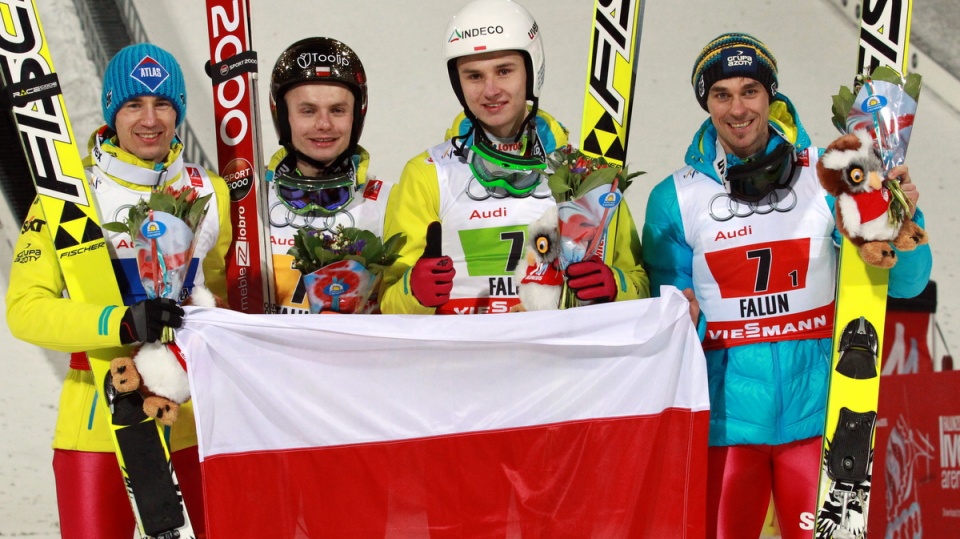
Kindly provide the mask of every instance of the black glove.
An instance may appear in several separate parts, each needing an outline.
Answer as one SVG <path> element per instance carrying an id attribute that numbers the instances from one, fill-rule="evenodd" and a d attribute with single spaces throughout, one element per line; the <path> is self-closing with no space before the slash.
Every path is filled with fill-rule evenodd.
<path id="1" fill-rule="evenodd" d="M 136 303 L 128 308 L 121 320 L 120 331 L 120 338 L 121 344 L 130 344 L 134 342 L 154 342 L 160 339 L 164 327 L 181 328 L 184 311 L 174 300 L 165 298 L 155 298 L 146 300 Z"/>

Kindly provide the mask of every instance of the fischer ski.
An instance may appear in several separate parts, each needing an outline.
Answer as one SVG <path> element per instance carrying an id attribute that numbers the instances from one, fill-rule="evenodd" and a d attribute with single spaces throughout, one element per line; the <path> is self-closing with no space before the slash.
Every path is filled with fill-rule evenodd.
<path id="1" fill-rule="evenodd" d="M 75 300 L 108 305 L 123 305 L 117 281 L 103 278 L 114 273 L 110 256 L 66 110 L 65 104 L 34 0 L 0 0 L 0 13 L 6 30 L 0 38 L 0 66 L 4 91 L 3 106 L 10 113 L 19 132 L 25 157 L 29 165 L 47 228 L 51 234 L 68 291 Z M 168 539 L 193 537 L 193 531 L 188 518 L 160 425 L 144 414 L 136 392 L 118 394 L 111 383 L 110 360 L 125 353 L 125 349 L 92 350 L 88 355 L 101 403 L 109 414 L 116 453 L 141 536 Z"/>
<path id="2" fill-rule="evenodd" d="M 638 56 L 644 7 L 646 2 L 642 0 L 624 0 L 608 1 L 595 0 L 591 45 L 585 91 L 581 132 L 580 151 L 593 157 L 604 157 L 608 162 L 621 166 L 626 164 L 626 155 L 636 75 L 639 64 Z"/>
<path id="3" fill-rule="evenodd" d="M 840 249 L 832 359 L 822 451 L 820 478 L 814 528 L 815 538 L 865 538 L 867 533 L 876 421 L 880 381 L 880 353 L 882 349 L 889 271 L 864 263 L 855 245 L 844 236 Z M 871 74 L 877 66 L 890 66 L 905 76 L 907 69 L 912 0 L 861 3 L 857 75 Z"/>
<path id="4" fill-rule="evenodd" d="M 266 186 L 261 181 L 263 177 L 257 87 L 257 54 L 252 50 L 249 0 L 206 0 L 210 54 L 208 71 L 213 83 L 219 173 L 226 181 L 230 190 L 233 239 L 227 258 L 228 301 L 232 309 L 247 313 L 276 313 L 276 304 L 269 231 L 269 211 Z"/>

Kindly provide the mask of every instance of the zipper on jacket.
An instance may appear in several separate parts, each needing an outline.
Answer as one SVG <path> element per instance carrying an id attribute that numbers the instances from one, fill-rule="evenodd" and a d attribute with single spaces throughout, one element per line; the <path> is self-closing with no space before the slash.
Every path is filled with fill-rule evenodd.
<path id="1" fill-rule="evenodd" d="M 783 430 L 782 389 L 779 361 L 779 347 L 772 343 L 768 343 L 773 353 L 773 376 L 775 383 L 775 402 L 776 418 L 775 422 L 776 430 L 776 437 L 777 443 L 781 443 L 784 438 L 783 434 Z"/>

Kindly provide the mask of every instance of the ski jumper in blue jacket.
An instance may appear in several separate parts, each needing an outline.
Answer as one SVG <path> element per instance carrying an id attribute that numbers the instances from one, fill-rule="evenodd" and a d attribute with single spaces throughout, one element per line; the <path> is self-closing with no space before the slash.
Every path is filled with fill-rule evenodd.
<path id="1" fill-rule="evenodd" d="M 776 61 L 761 42 L 744 34 L 724 34 L 706 45 L 694 69 L 693 83 L 699 102 L 711 115 L 696 132 L 684 158 L 686 165 L 658 184 L 649 197 L 642 235 L 643 259 L 655 297 L 663 284 L 694 290 L 707 326 L 703 341 L 708 369 L 711 408 L 708 495 L 708 528 L 710 537 L 757 537 L 762 527 L 772 488 L 784 538 L 811 537 L 829 375 L 839 234 L 833 218 L 834 199 L 819 186 L 814 165 L 823 151 L 812 146 L 790 99 L 776 91 Z M 890 296 L 914 297 L 926 286 L 932 265 L 930 247 L 922 246 L 913 251 L 898 253 L 898 263 L 890 270 Z M 752 142 L 753 146 L 744 157 L 736 145 Z M 922 227 L 923 217 L 918 209 L 912 218 Z M 751 170 L 762 180 L 751 183 Z M 755 141 L 749 136 L 749 129 L 756 129 Z"/>

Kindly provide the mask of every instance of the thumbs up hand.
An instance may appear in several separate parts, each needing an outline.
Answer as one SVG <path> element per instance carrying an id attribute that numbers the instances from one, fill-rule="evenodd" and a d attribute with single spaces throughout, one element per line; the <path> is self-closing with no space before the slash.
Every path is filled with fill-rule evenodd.
<path id="1" fill-rule="evenodd" d="M 442 230 L 440 222 L 435 221 L 428 225 L 426 237 L 426 245 L 422 256 L 415 264 L 412 269 L 410 279 L 411 290 L 415 298 L 425 307 L 438 307 L 449 301 L 455 274 L 452 258 L 442 255 Z"/>

